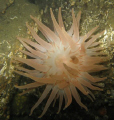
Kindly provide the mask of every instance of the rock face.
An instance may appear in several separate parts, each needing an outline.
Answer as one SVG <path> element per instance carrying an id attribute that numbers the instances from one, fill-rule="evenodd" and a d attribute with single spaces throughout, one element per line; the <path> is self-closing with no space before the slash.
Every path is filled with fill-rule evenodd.
<path id="1" fill-rule="evenodd" d="M 0 14 L 4 14 L 7 8 L 14 3 L 14 0 L 0 0 Z"/>

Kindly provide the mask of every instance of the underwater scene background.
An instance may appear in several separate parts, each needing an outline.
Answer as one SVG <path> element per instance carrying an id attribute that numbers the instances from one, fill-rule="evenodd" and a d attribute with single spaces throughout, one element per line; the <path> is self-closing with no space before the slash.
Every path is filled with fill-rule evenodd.
<path id="1" fill-rule="evenodd" d="M 103 63 L 108 69 L 108 70 L 97 72 L 92 74 L 101 77 L 107 77 L 107 79 L 100 83 L 99 83 L 102 88 L 103 86 L 103 91 L 92 91 L 96 99 L 92 102 L 84 95 L 79 91 L 80 96 L 83 103 L 87 106 L 88 110 L 83 109 L 76 103 L 73 98 L 71 105 L 67 109 L 63 110 L 64 106 L 64 101 L 62 107 L 62 108 L 59 114 L 56 113 L 58 109 L 59 99 L 53 108 L 53 103 L 49 108 L 45 115 L 39 119 L 43 120 L 47 119 L 50 120 L 60 120 L 64 119 L 69 120 L 113 120 L 114 118 L 114 59 L 114 4 L 114 0 L 0 0 L 0 120 L 37 120 L 39 115 L 41 114 L 47 101 L 47 99 L 44 100 L 40 106 L 36 108 L 31 116 L 29 116 L 30 110 L 32 107 L 40 97 L 45 87 L 40 87 L 33 90 L 26 94 L 21 96 L 19 95 L 22 91 L 15 88 L 14 85 L 23 85 L 31 83 L 32 79 L 17 74 L 13 72 L 14 70 L 14 65 L 12 62 L 12 57 L 15 56 L 26 58 L 27 56 L 18 51 L 23 49 L 23 45 L 17 40 L 17 36 L 26 38 L 27 37 L 32 38 L 30 32 L 25 25 L 27 21 L 31 27 L 32 26 L 39 36 L 45 40 L 46 40 L 42 34 L 42 33 L 38 31 L 38 27 L 32 19 L 31 21 L 30 15 L 36 17 L 47 26 L 53 30 L 52 21 L 50 15 L 50 8 L 52 8 L 54 14 L 56 19 L 58 15 L 59 7 L 61 7 L 61 12 L 66 30 L 68 30 L 72 24 L 72 17 L 71 13 L 73 7 L 74 8 L 75 16 L 81 10 L 80 33 L 82 35 L 84 35 L 93 28 L 98 25 L 99 27 L 97 33 L 105 30 L 105 35 L 99 39 L 102 42 L 101 47 L 105 47 L 104 52 L 109 56 L 109 60 Z M 21 63 L 19 63 L 19 66 L 26 66 Z"/>

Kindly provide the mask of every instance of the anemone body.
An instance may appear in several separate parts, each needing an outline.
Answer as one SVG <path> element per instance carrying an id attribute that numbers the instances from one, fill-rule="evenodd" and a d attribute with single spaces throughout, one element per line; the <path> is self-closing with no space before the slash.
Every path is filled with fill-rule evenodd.
<path id="1" fill-rule="evenodd" d="M 68 107 L 71 103 L 72 101 L 72 97 L 75 97 L 74 98 L 79 105 L 87 110 L 87 107 L 82 103 L 79 95 L 77 89 L 81 91 L 83 94 L 87 96 L 92 100 L 95 98 L 91 91 L 89 90 L 103 90 L 99 87 L 94 85 L 97 82 L 99 82 L 107 78 L 106 77 L 102 78 L 101 78 L 90 75 L 91 72 L 95 72 L 107 69 L 107 68 L 102 65 L 98 64 L 105 61 L 107 58 L 106 56 L 102 57 L 100 56 L 104 55 L 103 51 L 101 51 L 105 48 L 99 48 L 99 46 L 100 42 L 95 40 L 104 34 L 104 31 L 95 35 L 93 35 L 93 34 L 98 27 L 98 26 L 94 28 L 85 35 L 80 37 L 79 32 L 79 27 L 81 15 L 81 12 L 78 13 L 77 17 L 75 17 L 73 8 L 72 11 L 72 16 L 73 22 L 71 28 L 67 31 L 65 31 L 61 14 L 61 8 L 59 8 L 58 19 L 58 24 L 53 14 L 52 9 L 50 9 L 51 16 L 53 23 L 54 28 L 54 32 L 47 27 L 37 19 L 31 16 L 31 17 L 38 25 L 39 29 L 46 38 L 47 42 L 40 38 L 37 34 L 33 29 L 33 28 L 26 24 L 33 37 L 36 41 L 37 42 L 34 42 L 29 39 L 22 38 L 18 37 L 18 39 L 23 45 L 27 50 L 25 51 L 20 51 L 30 57 L 29 59 L 14 57 L 15 61 L 21 62 L 24 63 L 33 68 L 32 70 L 26 68 L 20 67 L 14 67 L 16 68 L 15 72 L 21 75 L 31 78 L 34 82 L 21 86 L 14 86 L 20 89 L 27 89 L 21 94 L 24 94 L 37 87 L 45 85 L 46 87 L 43 93 L 39 99 L 36 103 L 32 108 L 30 114 L 31 115 L 34 109 L 39 106 L 39 105 L 46 97 L 50 93 L 49 97 L 42 113 L 39 117 L 42 117 L 45 113 L 52 102 L 57 100 L 55 99 L 59 99 L 59 106 L 58 113 L 60 112 L 63 100 L 64 98 L 65 100 L 65 105 L 64 109 Z"/>

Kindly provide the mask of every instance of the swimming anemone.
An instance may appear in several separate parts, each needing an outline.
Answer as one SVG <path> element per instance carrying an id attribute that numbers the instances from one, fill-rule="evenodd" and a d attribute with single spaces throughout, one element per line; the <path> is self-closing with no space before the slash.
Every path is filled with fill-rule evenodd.
<path id="1" fill-rule="evenodd" d="M 32 108 L 30 114 L 31 115 L 36 107 L 38 107 L 43 100 L 48 96 L 49 97 L 42 113 L 39 117 L 42 117 L 46 112 L 52 101 L 56 102 L 56 99 L 59 99 L 59 104 L 58 113 L 60 112 L 63 101 L 64 98 L 65 100 L 65 105 L 64 109 L 68 107 L 71 104 L 72 100 L 72 96 L 81 107 L 87 110 L 87 108 L 81 101 L 80 95 L 78 94 L 78 90 L 88 97 L 92 100 L 96 99 L 95 98 L 93 94 L 90 90 L 103 90 L 98 86 L 95 84 L 106 79 L 106 77 L 101 78 L 99 77 L 93 76 L 89 73 L 93 72 L 97 72 L 102 70 L 106 70 L 107 68 L 100 64 L 98 63 L 101 63 L 108 59 L 108 58 L 103 51 L 104 48 L 99 46 L 100 42 L 96 39 L 100 37 L 104 34 L 104 31 L 100 33 L 96 34 L 92 34 L 97 30 L 98 26 L 95 27 L 85 35 L 80 37 L 79 32 L 80 20 L 81 16 L 81 12 L 78 13 L 76 18 L 74 13 L 74 9 L 72 9 L 72 16 L 73 22 L 71 28 L 67 31 L 65 31 L 65 29 L 62 18 L 61 13 L 61 8 L 59 8 L 58 19 L 58 24 L 53 14 L 52 9 L 50 9 L 51 16 L 54 28 L 54 32 L 51 30 L 36 18 L 32 16 L 30 16 L 37 24 L 39 29 L 48 41 L 45 41 L 35 32 L 33 28 L 28 25 L 28 23 L 26 23 L 26 25 L 33 37 L 36 42 L 34 42 L 29 39 L 18 37 L 17 38 L 23 45 L 26 49 L 26 51 L 22 50 L 20 51 L 23 53 L 28 56 L 30 57 L 26 59 L 25 58 L 13 57 L 13 62 L 17 62 L 17 61 L 25 64 L 33 68 L 32 70 L 23 67 L 15 66 L 15 72 L 19 74 L 27 77 L 33 80 L 34 82 L 25 85 L 19 86 L 16 85 L 15 87 L 21 89 L 27 89 L 21 94 L 24 94 L 40 86 L 46 86 L 44 92 L 36 103 Z"/>

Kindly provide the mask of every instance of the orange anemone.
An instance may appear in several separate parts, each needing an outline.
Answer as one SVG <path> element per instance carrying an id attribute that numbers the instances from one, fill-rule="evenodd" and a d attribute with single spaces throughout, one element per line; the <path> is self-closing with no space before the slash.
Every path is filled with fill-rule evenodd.
<path id="1" fill-rule="evenodd" d="M 40 38 L 36 32 L 27 23 L 26 25 L 36 42 L 34 42 L 29 39 L 18 37 L 17 38 L 23 45 L 26 49 L 26 51 L 22 50 L 21 52 L 31 57 L 27 59 L 15 57 L 13 58 L 15 63 L 16 61 L 24 63 L 33 68 L 33 70 L 28 69 L 23 67 L 16 66 L 15 69 L 16 68 L 15 72 L 19 74 L 27 77 L 32 79 L 34 82 L 21 86 L 15 86 L 16 88 L 23 89 L 27 89 L 21 94 L 24 94 L 37 87 L 46 85 L 46 87 L 43 93 L 39 99 L 36 103 L 32 108 L 30 114 L 31 115 L 35 108 L 39 106 L 39 105 L 46 97 L 49 93 L 51 93 L 49 97 L 42 113 L 39 117 L 42 117 L 46 112 L 52 101 L 56 101 L 56 99 L 59 99 L 59 108 L 57 113 L 59 113 L 62 105 L 63 99 L 65 99 L 65 105 L 64 109 L 68 107 L 71 104 L 72 100 L 72 96 L 73 96 L 77 103 L 83 108 L 87 110 L 87 107 L 82 103 L 79 95 L 77 91 L 77 89 L 81 91 L 84 95 L 88 96 L 91 100 L 96 99 L 90 90 L 103 90 L 99 87 L 94 83 L 107 79 L 105 78 L 107 77 L 102 78 L 96 77 L 91 75 L 90 72 L 95 72 L 103 70 L 104 70 L 108 69 L 99 63 L 103 62 L 108 59 L 108 57 L 103 55 L 105 55 L 102 50 L 105 48 L 99 48 L 99 46 L 100 42 L 95 40 L 104 34 L 104 31 L 100 33 L 93 35 L 93 33 L 97 30 L 98 26 L 94 28 L 85 35 L 80 37 L 79 33 L 79 29 L 81 14 L 81 12 L 78 13 L 77 17 L 75 17 L 74 11 L 72 8 L 72 16 L 73 22 L 71 28 L 67 31 L 65 31 L 65 29 L 62 18 L 61 13 L 61 8 L 59 8 L 58 19 L 58 24 L 53 14 L 52 9 L 50 9 L 51 16 L 54 28 L 54 32 L 47 27 L 36 18 L 32 16 L 30 16 L 37 24 L 39 28 L 39 29 L 46 38 L 47 42 Z"/>

